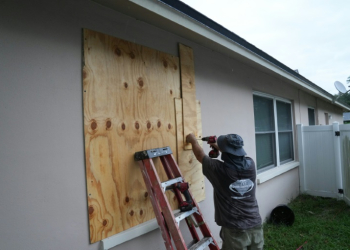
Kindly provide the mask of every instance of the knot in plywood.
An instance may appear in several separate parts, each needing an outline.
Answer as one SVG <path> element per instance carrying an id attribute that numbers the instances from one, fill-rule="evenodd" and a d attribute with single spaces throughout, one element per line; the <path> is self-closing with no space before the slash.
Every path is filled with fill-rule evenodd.
<path id="1" fill-rule="evenodd" d="M 146 126 L 148 130 L 151 130 L 152 129 L 152 125 L 150 121 L 149 120 L 146 122 Z"/>
<path id="2" fill-rule="evenodd" d="M 106 219 L 102 221 L 104 222 L 103 223 L 102 222 L 103 226 L 107 226 L 108 222 Z"/>
<path id="3" fill-rule="evenodd" d="M 140 124 L 137 120 L 135 123 L 135 129 L 138 130 L 140 129 Z"/>
<path id="4" fill-rule="evenodd" d="M 123 131 L 127 128 L 126 127 L 125 123 L 123 123 L 121 124 L 121 128 Z"/>
<path id="5" fill-rule="evenodd" d="M 137 80 L 138 84 L 140 88 L 143 88 L 144 84 L 144 81 L 142 77 L 139 77 Z"/>
<path id="6" fill-rule="evenodd" d="M 92 120 L 91 123 L 91 128 L 92 130 L 96 130 L 97 128 L 97 122 L 94 120 Z"/>
<path id="7" fill-rule="evenodd" d="M 114 52 L 117 56 L 121 56 L 122 53 L 120 49 L 118 47 L 116 48 L 115 48 Z"/>
<path id="8" fill-rule="evenodd" d="M 135 59 L 135 56 L 134 52 L 130 52 L 129 55 L 131 59 Z"/>
<path id="9" fill-rule="evenodd" d="M 93 206 L 89 206 L 89 210 L 88 208 L 89 215 L 92 215 L 94 211 L 94 210 Z"/>
<path id="10" fill-rule="evenodd" d="M 111 130 L 112 126 L 112 121 L 109 119 L 107 119 L 106 122 L 106 130 Z"/>

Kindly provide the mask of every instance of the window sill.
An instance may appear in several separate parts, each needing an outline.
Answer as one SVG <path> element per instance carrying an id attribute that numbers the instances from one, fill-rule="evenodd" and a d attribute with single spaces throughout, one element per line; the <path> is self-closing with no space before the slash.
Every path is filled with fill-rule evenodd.
<path id="1" fill-rule="evenodd" d="M 283 165 L 270 169 L 257 175 L 257 184 L 261 184 L 280 175 L 293 169 L 299 166 L 299 162 L 293 161 L 294 162 L 287 163 Z"/>
<path id="2" fill-rule="evenodd" d="M 125 242 L 133 239 L 145 234 L 154 230 L 159 229 L 158 223 L 156 219 L 157 218 L 154 218 L 137 226 L 133 227 L 122 232 L 101 240 L 102 244 L 101 244 L 99 249 L 102 250 L 107 250 L 121 244 Z M 175 214 L 181 211 L 178 209 L 172 211 Z M 201 208 L 200 203 L 198 203 L 198 207 Z"/>
<path id="3" fill-rule="evenodd" d="M 98 249 L 103 250 L 107 250 L 123 243 L 130 240 L 154 230 L 158 228 L 157 220 L 155 218 L 146 222 L 134 227 L 117 234 L 114 235 L 105 239 L 101 240 L 102 244 L 100 248 Z"/>

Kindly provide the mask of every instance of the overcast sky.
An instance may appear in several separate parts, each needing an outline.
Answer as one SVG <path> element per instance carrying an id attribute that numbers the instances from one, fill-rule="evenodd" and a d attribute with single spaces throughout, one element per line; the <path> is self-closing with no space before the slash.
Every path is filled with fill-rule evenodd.
<path id="1" fill-rule="evenodd" d="M 214 0 L 181 0 L 185 3 L 246 40 L 292 69 L 298 69 L 300 74 L 330 93 L 334 94 L 338 93 L 334 86 L 334 81 L 340 81 L 347 87 L 346 80 L 350 75 L 350 0 Z"/>

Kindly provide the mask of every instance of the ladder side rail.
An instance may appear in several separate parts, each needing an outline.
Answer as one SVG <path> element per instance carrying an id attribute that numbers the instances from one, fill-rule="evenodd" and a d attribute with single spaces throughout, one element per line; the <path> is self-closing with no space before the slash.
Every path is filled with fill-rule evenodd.
<path id="1" fill-rule="evenodd" d="M 162 156 L 161 158 L 160 156 L 161 161 L 168 178 L 171 179 L 172 179 L 179 177 L 183 177 L 181 176 L 175 176 L 173 171 L 172 170 L 171 166 L 166 157 Z M 174 183 L 173 188 L 173 190 L 177 199 L 179 203 L 179 204 L 183 201 L 184 201 L 182 197 L 181 193 L 176 187 Z"/>
<path id="2" fill-rule="evenodd" d="M 194 213 L 193 216 L 195 219 L 198 226 L 199 224 L 199 228 L 202 233 L 204 237 L 210 237 L 213 239 L 213 243 L 215 244 L 210 244 L 209 246 L 210 250 L 220 250 L 220 249 L 207 224 L 203 218 L 205 218 L 204 217 L 200 209 L 198 204 L 192 195 L 192 194 L 189 188 L 188 190 L 191 197 L 195 207 L 198 209 L 198 213 Z"/>
<path id="3" fill-rule="evenodd" d="M 197 243 L 200 239 L 197 232 L 195 227 L 193 223 L 191 222 L 193 221 L 191 221 L 186 218 L 185 220 L 191 234 L 193 241 L 194 239 Z"/>
<path id="4" fill-rule="evenodd" d="M 195 207 L 197 207 L 198 211 L 198 214 L 194 212 L 193 216 L 195 219 L 204 237 L 212 237 L 214 244 L 210 244 L 209 246 L 210 250 L 217 250 L 221 249 L 219 248 L 217 243 L 212 235 L 206 222 L 204 221 L 202 212 L 200 211 L 199 206 L 193 196 L 189 188 L 188 191 L 191 197 Z M 170 155 L 165 155 L 164 158 L 166 158 L 167 162 L 171 162 L 170 167 L 175 175 L 177 177 L 181 177 L 184 179 L 180 170 L 172 154 Z"/>
<path id="5" fill-rule="evenodd" d="M 199 211 L 197 211 L 201 214 L 199 215 L 196 213 L 193 214 L 193 216 L 195 219 L 203 235 L 203 236 L 207 237 L 211 237 L 213 241 L 213 244 L 210 244 L 209 247 L 210 250 L 220 250 L 220 249 L 208 226 L 206 222 L 203 220 L 203 216 L 201 212 Z"/>
<path id="6" fill-rule="evenodd" d="M 169 230 L 177 250 L 187 250 L 187 247 L 174 216 L 172 209 L 163 191 L 160 180 L 158 176 L 154 165 L 152 160 L 144 160 L 146 170 L 150 178 L 151 183 L 157 200 L 158 200 L 166 222 L 168 230 Z"/>
<path id="7" fill-rule="evenodd" d="M 171 154 L 163 156 L 168 163 L 170 168 L 175 176 L 176 177 L 182 177 L 184 180 L 184 178 L 179 168 L 173 155 Z"/>
<path id="8" fill-rule="evenodd" d="M 163 216 L 156 198 L 156 196 L 152 188 L 151 181 L 147 173 L 143 160 L 138 162 L 141 169 L 142 175 L 146 185 L 155 214 L 157 221 L 162 233 L 163 240 L 167 250 L 174 250 L 174 249 L 171 242 L 171 237 L 168 230 Z"/>
<path id="9" fill-rule="evenodd" d="M 175 178 L 174 173 L 174 167 L 171 167 L 171 164 L 168 160 L 176 165 L 175 161 L 173 157 L 172 158 L 163 156 L 159 157 L 161 158 L 162 164 L 167 175 L 169 179 L 173 179 Z M 186 219 L 186 223 L 188 227 L 191 234 L 192 238 L 193 239 L 198 242 L 200 239 L 197 232 L 195 227 L 192 222 Z M 176 197 L 179 204 L 180 205 L 183 200 L 183 198 L 180 191 L 173 185 L 174 187 L 173 189 Z M 180 174 L 182 178 L 183 178 L 181 174 L 180 172 Z M 179 177 L 181 177 L 180 176 L 176 176 Z"/>
<path id="10" fill-rule="evenodd" d="M 161 161 L 168 178 L 171 179 L 172 179 L 176 178 L 173 173 L 169 167 L 168 162 L 167 163 L 164 157 L 160 157 Z M 180 191 L 175 187 L 176 183 L 175 183 L 172 190 L 173 190 L 179 204 L 183 201 L 183 199 Z"/>

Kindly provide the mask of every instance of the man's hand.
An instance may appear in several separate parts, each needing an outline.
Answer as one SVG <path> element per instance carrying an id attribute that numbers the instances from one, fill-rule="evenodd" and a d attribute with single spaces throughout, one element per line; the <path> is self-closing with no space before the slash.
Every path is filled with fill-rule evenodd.
<path id="1" fill-rule="evenodd" d="M 220 151 L 221 151 L 217 144 L 218 143 L 210 143 L 210 146 Z"/>
<path id="2" fill-rule="evenodd" d="M 197 160 L 201 163 L 202 163 L 203 158 L 205 155 L 204 151 L 203 150 L 198 143 L 198 142 L 194 134 L 192 133 L 191 133 L 186 136 L 186 142 L 192 144 L 192 149 L 195 156 Z"/>
<path id="3" fill-rule="evenodd" d="M 192 133 L 191 133 L 187 135 L 186 138 L 186 142 L 189 143 L 193 144 L 193 143 L 197 142 L 197 140 L 194 134 Z"/>

